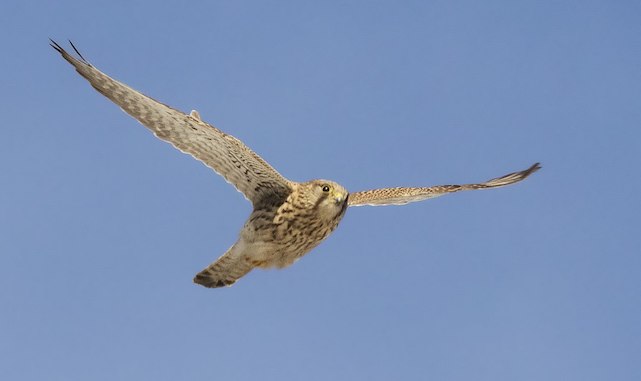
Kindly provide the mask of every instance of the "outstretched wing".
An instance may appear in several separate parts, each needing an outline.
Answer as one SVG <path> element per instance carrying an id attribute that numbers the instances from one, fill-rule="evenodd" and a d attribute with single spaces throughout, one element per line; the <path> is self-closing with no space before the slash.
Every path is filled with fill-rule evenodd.
<path id="1" fill-rule="evenodd" d="M 99 92 L 108 98 L 149 129 L 159 138 L 170 143 L 182 152 L 189 154 L 221 175 L 255 205 L 267 197 L 285 198 L 291 191 L 290 183 L 265 161 L 236 138 L 200 120 L 200 116 L 195 111 L 188 115 L 159 102 L 113 79 L 89 64 L 72 44 L 79 58 L 75 58 L 52 40 L 50 45 L 59 52 L 65 60 L 75 67 L 76 71 L 87 80 Z"/>
<path id="2" fill-rule="evenodd" d="M 536 163 L 525 170 L 508 174 L 498 178 L 493 179 L 483 183 L 458 185 L 444 185 L 428 187 L 417 187 L 413 188 L 403 187 L 377 189 L 359 192 L 350 193 L 348 200 L 349 206 L 356 206 L 371 205 L 375 206 L 392 205 L 401 205 L 436 197 L 449 193 L 467 190 L 473 190 L 500 187 L 516 183 L 524 179 L 541 168 L 540 163 Z"/>

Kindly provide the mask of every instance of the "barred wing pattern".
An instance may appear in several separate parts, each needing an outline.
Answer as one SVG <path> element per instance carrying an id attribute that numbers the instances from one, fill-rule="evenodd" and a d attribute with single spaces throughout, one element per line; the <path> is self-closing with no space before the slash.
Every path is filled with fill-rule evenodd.
<path id="1" fill-rule="evenodd" d="M 450 185 L 444 185 L 428 187 L 400 187 L 369 190 L 360 192 L 350 193 L 348 201 L 350 206 L 358 206 L 369 205 L 374 206 L 397 205 L 403 205 L 412 202 L 420 201 L 450 193 L 467 190 L 473 190 L 500 187 L 516 183 L 523 180 L 533 173 L 541 168 L 540 163 L 536 163 L 525 170 L 516 172 L 478 184 Z"/>
<path id="2" fill-rule="evenodd" d="M 72 44 L 80 59 L 75 58 L 51 39 L 51 46 L 59 52 L 65 60 L 75 67 L 76 71 L 87 80 L 99 92 L 108 98 L 149 129 L 159 138 L 171 144 L 179 150 L 192 156 L 221 175 L 256 206 L 266 198 L 284 199 L 291 191 L 291 183 L 281 175 L 265 161 L 236 138 L 223 132 L 207 123 L 201 121 L 197 111 L 187 115 L 153 99 L 108 76 L 89 64 Z"/>

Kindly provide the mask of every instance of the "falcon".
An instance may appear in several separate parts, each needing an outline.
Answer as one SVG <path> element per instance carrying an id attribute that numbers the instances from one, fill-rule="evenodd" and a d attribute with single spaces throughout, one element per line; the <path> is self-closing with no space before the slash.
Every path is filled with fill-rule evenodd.
<path id="1" fill-rule="evenodd" d="M 195 276 L 194 282 L 206 287 L 230 286 L 254 268 L 282 268 L 290 265 L 314 248 L 334 231 L 343 217 L 348 207 L 367 205 L 400 205 L 424 200 L 460 191 L 502 187 L 519 182 L 541 168 L 538 162 L 524 170 L 476 184 L 384 188 L 350 193 L 342 186 L 333 181 L 318 179 L 305 182 L 297 182 L 286 179 L 264 160 L 236 138 L 203 121 L 196 110 L 187 114 L 157 101 L 108 76 L 91 65 L 70 42 L 77 56 L 72 55 L 51 39 L 51 46 L 87 80 L 95 89 L 149 129 L 159 138 L 197 159 L 222 176 L 252 203 L 253 210 L 240 232 L 238 239 L 225 253 Z"/>

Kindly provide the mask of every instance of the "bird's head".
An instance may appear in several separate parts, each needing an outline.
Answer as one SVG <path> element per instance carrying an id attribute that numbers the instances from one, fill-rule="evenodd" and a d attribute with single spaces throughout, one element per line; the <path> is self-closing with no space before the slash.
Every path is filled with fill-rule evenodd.
<path id="1" fill-rule="evenodd" d="M 332 181 L 319 179 L 310 181 L 307 186 L 310 197 L 309 201 L 314 204 L 314 207 L 318 209 L 321 215 L 330 218 L 340 217 L 345 211 L 347 206 L 348 192 L 344 187 Z"/>

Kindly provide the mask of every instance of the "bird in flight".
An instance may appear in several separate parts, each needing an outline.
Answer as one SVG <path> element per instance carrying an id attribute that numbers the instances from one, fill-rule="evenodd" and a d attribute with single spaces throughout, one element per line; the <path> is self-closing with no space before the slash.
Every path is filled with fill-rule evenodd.
<path id="1" fill-rule="evenodd" d="M 238 239 L 225 253 L 195 276 L 194 282 L 206 287 L 230 286 L 254 268 L 282 268 L 290 265 L 314 248 L 337 227 L 348 207 L 368 205 L 400 205 L 432 198 L 453 192 L 501 187 L 519 182 L 541 168 L 538 162 L 524 170 L 508 174 L 482 183 L 458 185 L 442 185 L 427 187 L 400 187 L 377 189 L 350 193 L 342 186 L 333 181 L 317 179 L 306 182 L 296 182 L 285 178 L 258 155 L 236 138 L 203 121 L 197 111 L 187 114 L 161 103 L 110 77 L 97 69 L 84 58 L 70 41 L 77 57 L 70 54 L 52 39 L 51 46 L 87 80 L 95 89 L 149 129 L 159 138 L 199 160 L 222 176 L 252 203 L 254 209 L 240 232 Z"/>

